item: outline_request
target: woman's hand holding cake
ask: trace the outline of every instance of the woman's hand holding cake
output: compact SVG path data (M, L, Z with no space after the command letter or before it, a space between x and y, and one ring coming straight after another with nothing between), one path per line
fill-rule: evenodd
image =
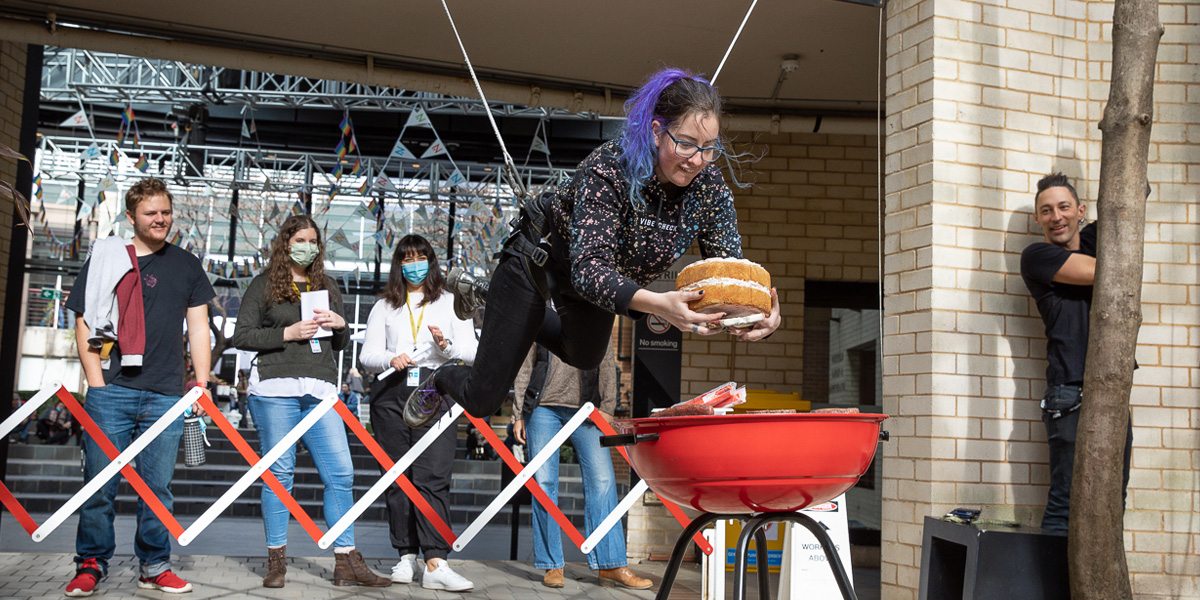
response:
M713 324L714 319L722 318L723 314L704 313L695 311L689 308L705 296L704 290L689 291L655 292L643 288L636 291L630 303L630 309L660 316L682 331L688 331L702 335L711 335L721 332L724 328Z
M708 315L709 326L692 327L694 332L709 334L724 330L729 331L741 341L755 341L768 335L780 326L781 320L777 292L771 287L770 274L758 264L748 260L735 258L712 258L693 263L681 270L676 281L677 292L692 294L689 309ZM721 319L737 319L743 322L727 327L722 327Z
M742 329L730 329L730 332L740 341L757 341L773 333L781 325L780 307L776 288L770 288L771 306L771 312L763 319L753 324L750 328Z

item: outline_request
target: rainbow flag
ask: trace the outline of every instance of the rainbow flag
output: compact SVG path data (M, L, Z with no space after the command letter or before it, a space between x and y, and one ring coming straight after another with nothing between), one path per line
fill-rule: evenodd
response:
M352 133L351 132L350 137L349 151L353 151L357 150L356 134Z
M336 180L342 177L344 169L340 159L336 164L333 170L333 174Z
M182 235L180 231L176 230L172 235L169 241L172 245L178 245L182 239Z
M365 196L368 193L370 185L370 178L364 178L362 185L357 189L358 193Z
M113 166L118 166L120 159L118 151L114 148L110 154L110 164Z
M134 119L134 113L131 104L126 107L121 116L122 125L126 126L130 124Z
M42 175L39 173L34 177L33 182L35 186L35 190L34 194L36 198L40 201L43 197L42 180Z
M392 247L394 243L395 236L392 230L388 229L385 233L385 241L388 248Z
M360 174L363 170L363 167L361 158L358 158L355 163L350 172L351 175L356 176Z
M335 149L335 152L339 161L346 156L347 152L346 143L344 138L340 139Z
M382 212L382 207L378 201L372 198L368 204L368 208L372 215L377 219L381 216Z
M123 144L126 136L126 132L127 132L126 128L120 128L116 137L116 142L117 140L119 146Z
M148 160L144 154L139 156L134 166L143 173L147 173L149 165Z
M293 215L302 215L306 214L305 205L301 201L297 200L292 207L291 211Z
M348 112L346 112L339 126L340 129L343 135L350 135L353 129L353 126L349 116Z

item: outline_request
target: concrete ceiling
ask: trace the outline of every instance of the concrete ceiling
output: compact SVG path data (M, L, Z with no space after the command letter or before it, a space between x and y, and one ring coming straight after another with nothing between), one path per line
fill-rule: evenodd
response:
M128 35L132 48L142 36L221 49L233 57L241 53L366 67L462 78L467 72L442 4L434 0L381 2L377 0L338 3L316 0L134 0L37 2L1 0L0 25L45 25L50 18L57 23L55 30L68 42L75 25ZM530 86L621 98L647 74L664 65L681 67L712 75L750 4L748 0L692 0L685 2L542 0L450 0L450 6L469 54L486 85ZM880 8L832 0L764 0L757 5L717 82L733 113L873 117L878 90ZM798 67L775 92L784 55L798 55ZM36 42L31 36L15 36L13 27L0 27L7 39Z

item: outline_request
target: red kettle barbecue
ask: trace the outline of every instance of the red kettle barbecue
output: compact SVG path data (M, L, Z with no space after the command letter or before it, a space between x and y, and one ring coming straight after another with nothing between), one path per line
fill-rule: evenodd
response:
M713 416L654 417L613 421L613 427L622 434L602 439L604 446L625 445L633 468L654 492L669 500L708 513L696 519L678 540L657 598L665 600L691 536L708 524L724 518L749 519L738 544L735 597L744 597L745 557L751 535L759 539L758 548L766 547L761 527L772 521L792 521L809 529L820 540L845 599L856 598L832 543L818 523L795 511L831 500L853 487L870 465L880 439L888 438L879 428L886 415L855 413L803 413L799 414L749 414ZM765 552L760 552L760 598L767 599ZM751 518L750 513L765 513Z

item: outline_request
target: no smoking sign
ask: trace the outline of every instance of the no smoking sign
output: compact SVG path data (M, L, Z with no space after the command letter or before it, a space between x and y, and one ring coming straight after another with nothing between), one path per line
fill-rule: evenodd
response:
M660 316L651 314L647 318L647 325L652 333L660 335L665 333L671 328L670 323Z

